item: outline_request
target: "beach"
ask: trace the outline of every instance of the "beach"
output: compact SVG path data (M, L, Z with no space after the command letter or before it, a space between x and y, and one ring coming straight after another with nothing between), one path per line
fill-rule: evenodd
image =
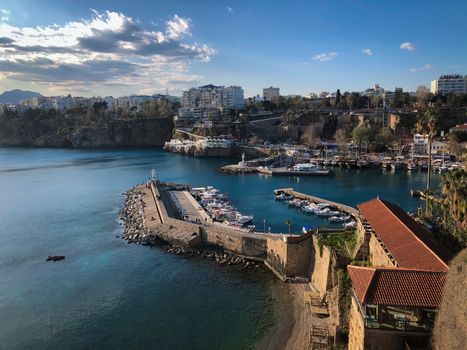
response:
M303 295L304 289L309 288L308 284L286 283L277 280L272 284L273 294L276 301L276 318L277 322L271 329L266 337L257 347L260 350L297 350L310 349L311 317L311 313L305 307Z

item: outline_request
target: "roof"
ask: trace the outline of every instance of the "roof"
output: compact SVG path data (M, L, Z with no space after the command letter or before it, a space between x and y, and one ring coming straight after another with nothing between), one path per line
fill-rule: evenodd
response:
M452 254L446 248L436 241L430 232L424 227L411 218L409 215L398 206L390 202L377 198L358 205L359 210L372 227L376 235L384 244L396 261L399 267L425 270L440 271L448 271L448 267L447 263L451 260Z
M447 272L419 270L399 268L386 268L364 267L348 265L347 268L357 298L360 303L367 304L402 306L435 308L439 307L443 294L443 290L446 280Z

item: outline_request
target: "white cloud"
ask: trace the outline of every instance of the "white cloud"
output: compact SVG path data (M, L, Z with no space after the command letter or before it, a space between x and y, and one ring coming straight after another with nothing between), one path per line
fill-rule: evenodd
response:
M318 54L312 57L313 60L317 60L321 62L329 61L330 60L337 56L339 54L336 52L330 52L326 53Z
M361 52L367 55L371 56L373 53L371 49L369 48L364 48L366 49L362 49Z
M0 9L0 21L3 22L8 21L10 18L10 14L11 14L10 10L4 9Z
M174 15L173 19L168 21L167 24L167 30L169 37L170 38L174 40L179 40L183 38L185 36L191 36L191 20L186 18L182 18L177 15Z
M414 72L421 71L431 70L433 67L432 65L427 63L423 66L418 68L410 68L410 72Z
M405 42L401 44L400 47L401 50L414 51L415 51L415 45L413 43L409 42Z
M55 25L28 27L18 27L0 22L0 76L7 79L45 85L50 91L52 82L55 88L74 86L77 91L85 86L94 88L119 86L143 89L161 86L162 88L175 81L179 84L200 79L188 73L191 61L208 61L216 52L212 47L189 40L192 36L192 23L190 19L175 15L165 23L165 29L161 31L144 30L135 19L118 12L109 11L101 12L93 11L91 18L68 22L63 25Z
M234 11L232 7L228 6L226 8L228 12L233 13Z

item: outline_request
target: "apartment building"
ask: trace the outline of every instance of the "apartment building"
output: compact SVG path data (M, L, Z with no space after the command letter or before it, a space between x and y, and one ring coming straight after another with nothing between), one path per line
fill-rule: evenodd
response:
M459 94L463 94L467 93L467 75L463 76L458 74L452 75L444 75L437 79L431 81L431 87L430 91L434 94L446 94L450 93Z

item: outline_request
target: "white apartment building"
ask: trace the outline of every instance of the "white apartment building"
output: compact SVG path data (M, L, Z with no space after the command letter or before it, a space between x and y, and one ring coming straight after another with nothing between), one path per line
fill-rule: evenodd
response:
M269 86L271 87L265 88L263 90L263 99L266 101L271 101L274 99L279 97L280 95L280 89L275 87Z
M183 92L182 99L182 108L212 108L239 109L244 106L244 94L243 89L239 86L231 86L225 87L210 84L196 88L192 88Z
M453 75L444 75L437 79L431 81L431 87L430 91L434 94L440 93L441 94L449 94L447 93L462 94L467 93L467 75L464 76L457 74Z

